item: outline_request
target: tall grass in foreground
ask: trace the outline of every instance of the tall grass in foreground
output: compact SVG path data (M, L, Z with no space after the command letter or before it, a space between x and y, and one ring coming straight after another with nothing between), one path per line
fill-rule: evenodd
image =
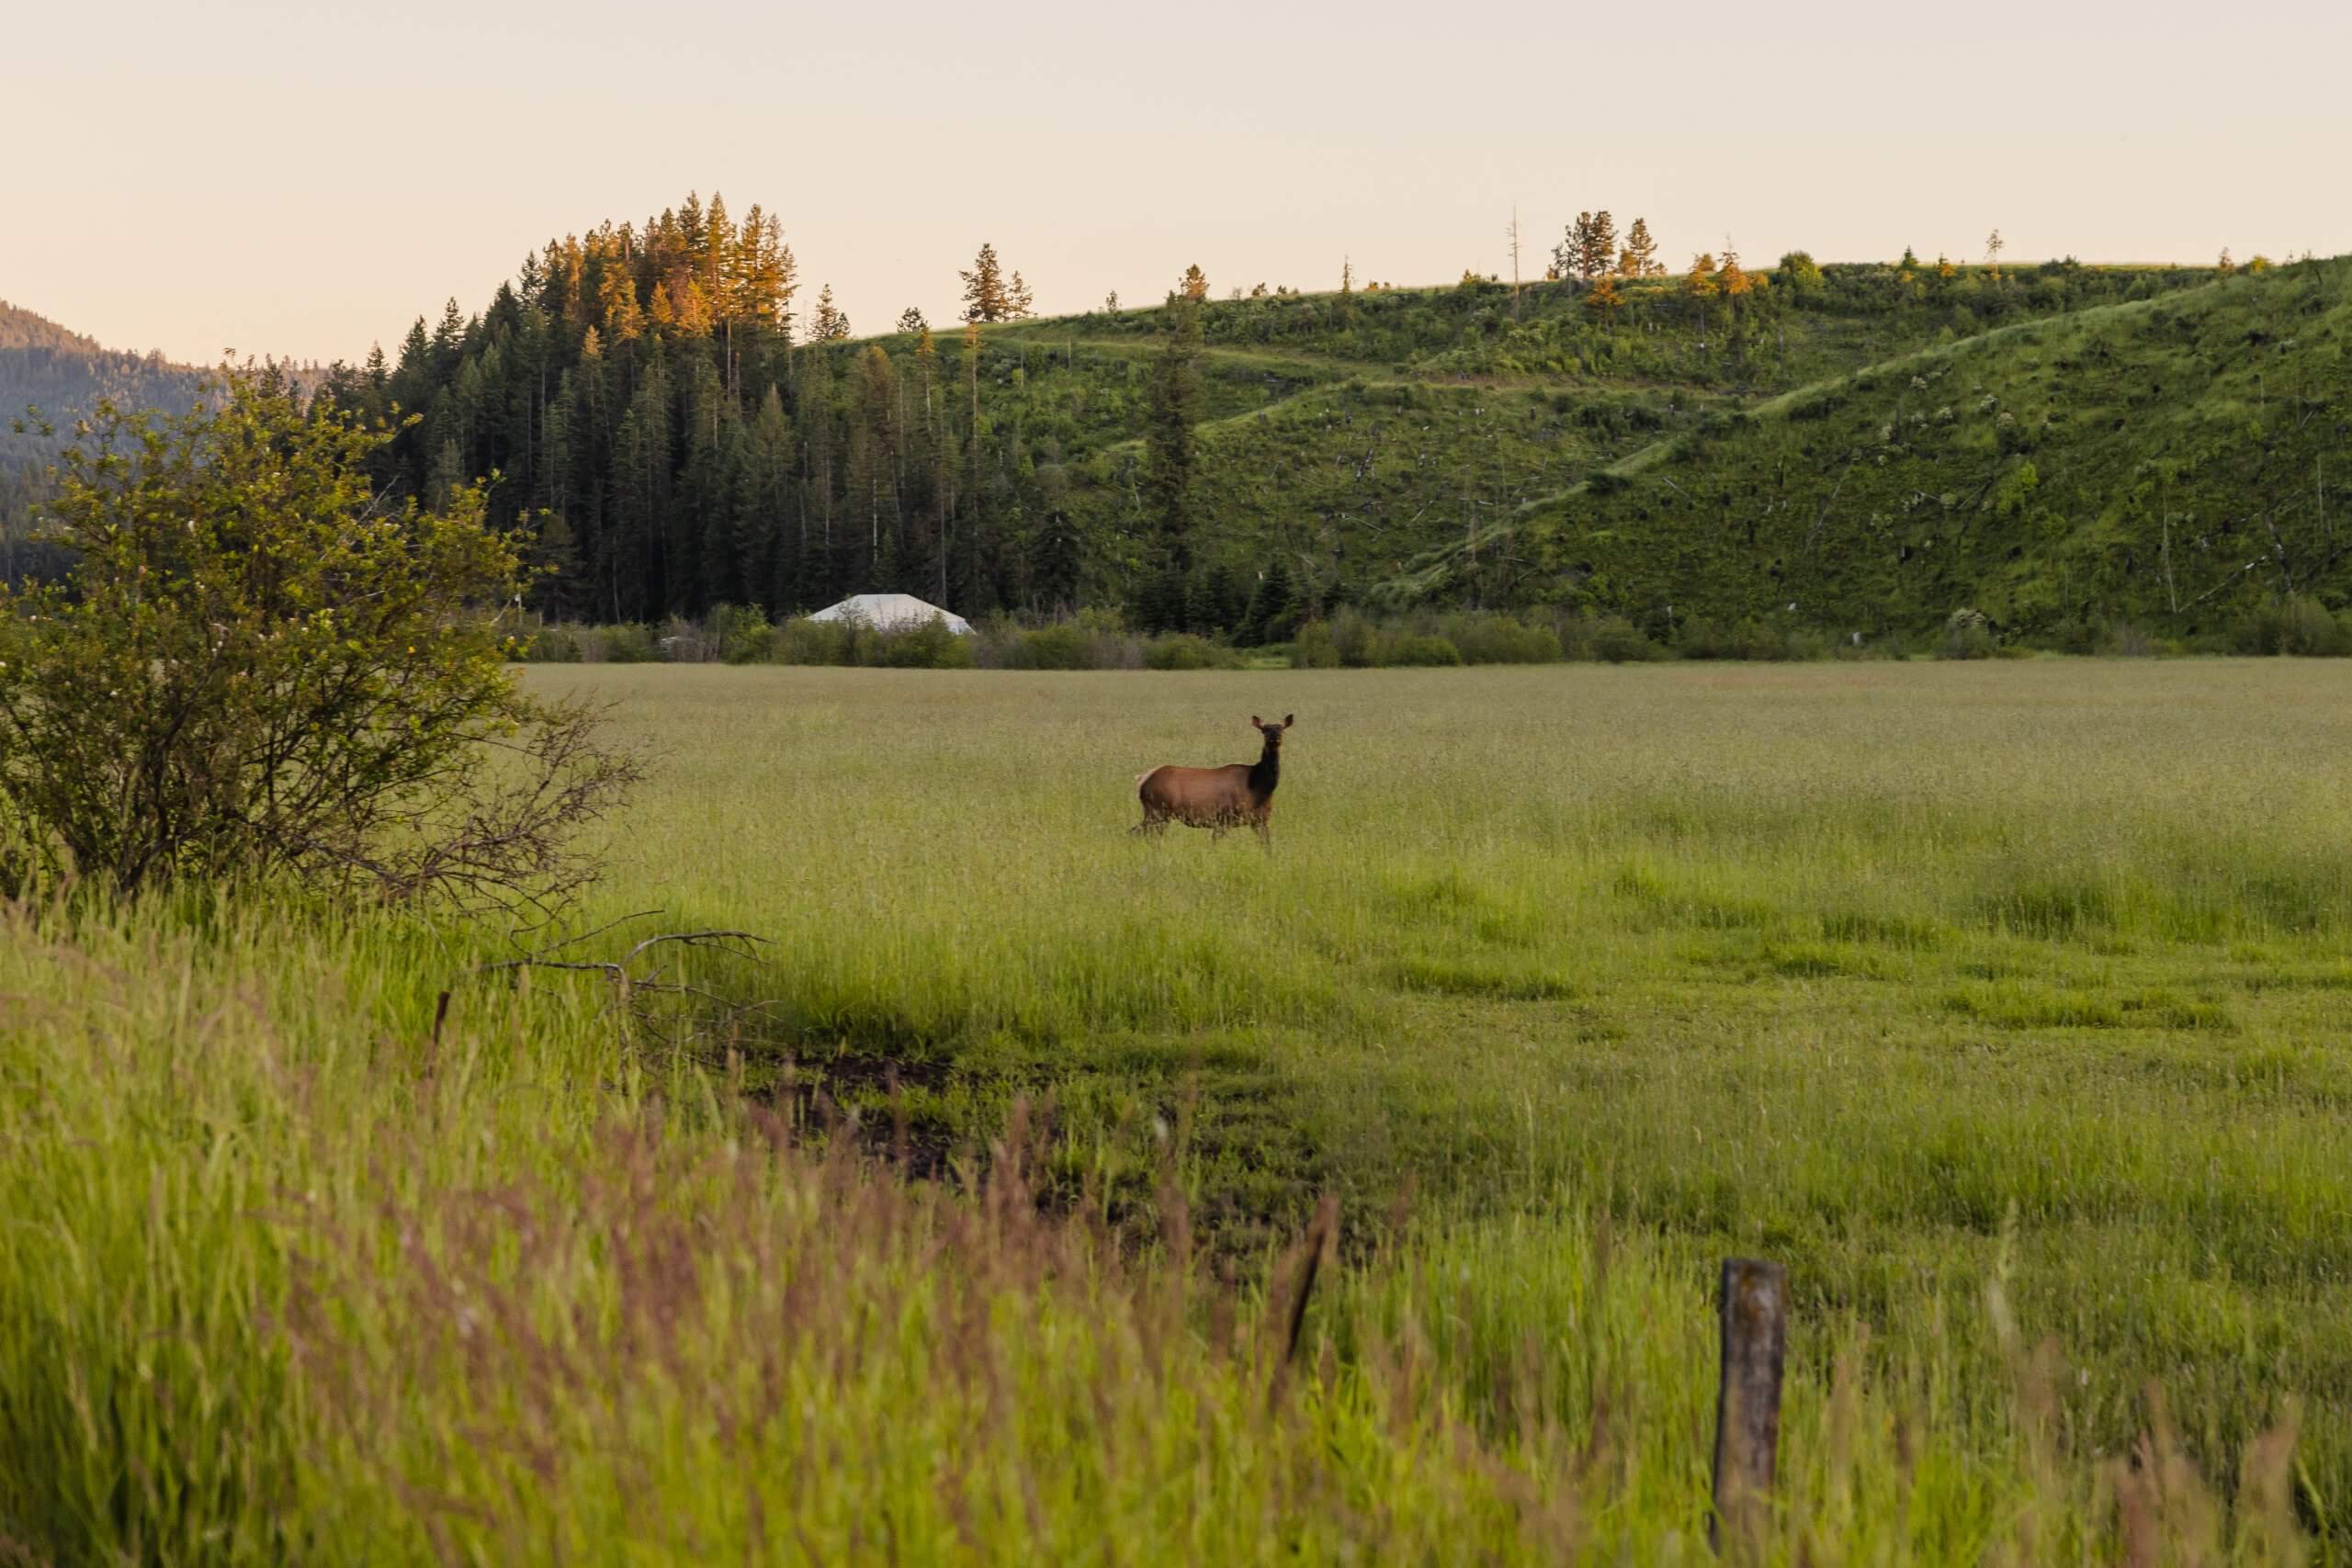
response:
M765 1004L680 1049L617 1028L597 975L468 976L510 950L477 931L335 919L243 900L0 927L0 1538L53 1562L779 1558L1424 1559L1701 1558L1713 1371L1712 1264L1735 1250L1786 1261L1796 1289L1781 1561L2146 1561L2145 1530L2259 1562L2286 1507L2328 1558L2352 1491L2351 1128L2351 813L2337 782L2352 724L2328 665L2051 663L1109 675L649 668L532 671L601 700L660 770L615 836L594 924L654 908L618 934L731 925L774 939L758 959L664 954L714 996ZM888 1128L888 1064L919 1150L986 1167L1022 1096L1054 1134L1026 1169L1055 1212L902 1186L773 1136L797 1074ZM1262 711L1298 711L1271 857L1246 843L1128 839L1138 767L1235 760ZM1288 1275L1267 1267L1327 1190L1350 1218L1279 1402L1265 1349Z
M466 954L378 927L288 931L282 909L229 911L202 937L154 914L60 925L10 916L0 950L0 1547L17 1562L849 1562L1699 1561L1703 1555L1713 1325L1695 1258L1554 1196L1542 1212L1400 1226L1328 1269L1295 1365L1281 1355L1296 1258L1238 1287L1194 1264L1180 1191L1168 1190L1150 1247L1123 1247L1090 1205L1043 1214L1026 1180L1045 1132L1017 1112L970 1195L901 1182L835 1142L820 1156L721 1079L631 1051L607 1014L566 994L487 994L435 1045L417 1003ZM2256 1445L2236 1508L2223 1508L2155 1424L2135 1463L2083 1451L2049 1395L2046 1365L2015 1342L2005 1388L1962 1387L1956 1364L1930 1354L1874 1374L1856 1326L1832 1365L1799 1363L1789 1392L1781 1503L1756 1562L2295 1562L2290 1427Z

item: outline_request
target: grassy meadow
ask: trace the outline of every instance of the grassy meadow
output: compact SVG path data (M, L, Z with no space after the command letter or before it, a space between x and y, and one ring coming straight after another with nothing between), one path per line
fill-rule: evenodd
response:
M618 998L600 972L481 969L524 949L475 926L322 916L258 894L113 913L17 912L0 944L0 1562L1702 1561L1718 1258L1736 1250L1785 1262L1796 1301L1779 1514L1746 1556L1807 1562L2337 1561L2352 1500L2351 812L2344 674L2321 661L2034 661L1126 674L600 665L534 668L535 689L597 697L655 763L588 908L525 944L565 960L614 960L653 933L733 928L756 946L650 950L635 965L695 989ZM1253 757L1250 716L1295 713L1268 855L1243 835L1131 839L1137 772ZM1295 1364L1276 1371L1300 1235L1325 1193L1342 1217ZM900 1182L854 1152L894 1149L941 1182Z

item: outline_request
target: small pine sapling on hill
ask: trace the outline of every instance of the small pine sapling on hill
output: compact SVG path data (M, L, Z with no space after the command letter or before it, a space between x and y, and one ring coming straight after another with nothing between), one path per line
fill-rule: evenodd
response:
M1626 234L1623 254L1628 262L1624 269L1631 276L1650 277L1664 276L1666 265L1657 259L1657 245L1652 237L1645 218L1637 217Z
M843 341L852 335L850 319L835 304L831 288L828 284L821 287L817 307L811 324L812 337L816 342Z

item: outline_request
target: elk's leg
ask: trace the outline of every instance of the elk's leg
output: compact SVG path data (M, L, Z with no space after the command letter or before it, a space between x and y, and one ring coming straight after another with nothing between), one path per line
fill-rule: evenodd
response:
M1272 846L1270 818L1264 816L1261 816L1254 820L1254 829L1261 848L1270 851Z

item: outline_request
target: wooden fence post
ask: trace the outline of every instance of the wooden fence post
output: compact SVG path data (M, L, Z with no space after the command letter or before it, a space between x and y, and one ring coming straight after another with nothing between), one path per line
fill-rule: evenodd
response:
M1281 1398L1301 1339L1306 1312L1317 1275L1321 1254L1337 1234L1338 1199L1335 1193L1323 1196L1304 1241L1296 1280L1283 1315L1284 1334L1280 1357L1275 1362L1269 1383L1269 1408Z
M1729 1258L1723 1263L1720 1291L1721 1359L1710 1541L1721 1552L1726 1537L1748 1550L1758 1542L1774 1482L1788 1310L1787 1273L1782 1266L1757 1259Z
M1321 1199L1307 1235L1302 1269L1289 1309L1283 1357L1284 1364L1295 1359L1300 1340L1306 1307L1317 1279L1321 1255L1337 1230L1338 1195L1329 1193Z

